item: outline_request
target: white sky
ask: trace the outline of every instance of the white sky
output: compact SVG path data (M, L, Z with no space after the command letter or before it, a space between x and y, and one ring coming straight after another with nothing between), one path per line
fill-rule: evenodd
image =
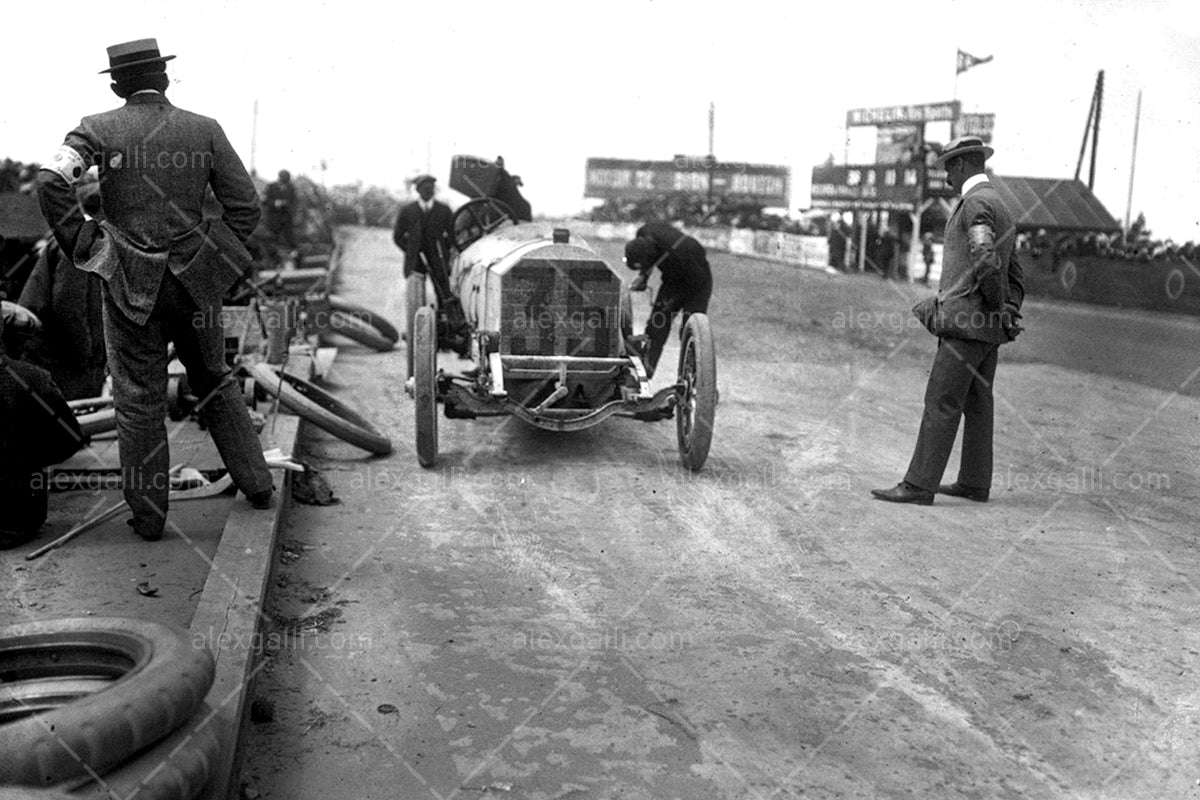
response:
M255 101L260 102L255 165L266 176L282 168L319 178L318 163L328 161L328 184L358 181L402 190L405 179L428 168L445 183L452 154L504 155L537 212L574 212L581 208L585 159L590 156L659 159L706 152L708 103L716 103L715 152L723 160L786 164L792 168L793 207L807 207L811 166L846 151L845 113L850 108L944 101L955 96L955 49L995 59L959 76L957 91L965 110L996 113L994 170L1003 175L1072 177L1098 70L1106 74L1095 192L1119 221L1125 217L1137 91L1144 91L1132 215L1143 211L1155 236L1200 241L1200 4L1191 0L1090 0L766 2L747 0L719 5L657 1L376 3L356 1L201 2L177 7L158 1L111 0L101 3L11 4L4 11L7 44L0 52L0 157L44 161L81 116L118 105L102 75L108 44L151 36L178 58L169 64L174 103L218 119L249 166Z

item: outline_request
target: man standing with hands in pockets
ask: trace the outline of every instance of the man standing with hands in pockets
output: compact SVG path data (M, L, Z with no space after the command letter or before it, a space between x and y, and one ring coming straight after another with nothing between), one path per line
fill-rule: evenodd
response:
M108 47L112 91L126 103L117 109L85 117L37 174L41 208L63 251L79 269L99 274L103 280L103 323L114 396L124 496L132 511L134 531L147 541L161 538L167 515L169 453L165 419L167 411L167 344L173 342L218 450L234 482L256 508L270 508L274 486L238 384L226 362L220 313L223 296L251 262L244 245L261 215L256 188L217 121L174 107L165 96L169 83L164 63L175 56L161 56L155 39L142 39ZM75 185L91 166L97 166L105 221L84 220L74 213ZM205 219L202 208L209 187L224 210L220 219Z
M888 502L932 505L935 492L985 503L989 498L993 467L993 384L1000 344L1013 341L1021 329L1017 322L1024 295L1023 274L1016 254L1014 222L984 170L985 161L994 151L979 138L967 136L950 142L934 164L946 168L948 184L963 196L946 224L939 294L920 303L912 310L940 340L927 385L923 415L914 452L904 479L893 488L871 490L875 497ZM940 486L957 434L960 418L964 420L961 464L956 482Z

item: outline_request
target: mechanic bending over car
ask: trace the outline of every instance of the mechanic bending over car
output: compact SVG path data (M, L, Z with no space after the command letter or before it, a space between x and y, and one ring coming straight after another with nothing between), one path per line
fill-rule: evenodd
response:
M682 312L681 333L692 313L706 313L712 290L712 276L705 249L696 239L664 222L651 222L640 227L625 247L625 264L640 273L630 286L632 291L645 291L652 270L657 266L662 275L662 282L653 303L645 334L650 342L645 365L649 377L653 376L676 314Z

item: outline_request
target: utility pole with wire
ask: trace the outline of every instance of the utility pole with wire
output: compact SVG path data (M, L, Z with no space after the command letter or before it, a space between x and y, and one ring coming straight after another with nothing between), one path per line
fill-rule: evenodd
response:
M708 167L708 176L707 199L708 213L711 213L713 206L713 201L715 166L714 143L715 115L715 104L710 100L708 115L708 151L707 155Z
M1126 213L1124 223L1124 241L1128 242L1131 220L1131 212L1137 149L1140 120L1140 112L1142 96L1142 92L1139 88L1137 97L1133 138Z
M1087 184L1090 191L1094 188L1095 169L1104 83L1104 70L1099 70L1085 127L1074 179L1079 180L1085 153L1087 149L1089 134L1091 137L1091 149L1089 175Z
M255 99L253 105L252 128L252 133L250 153L250 175L256 175L256 156L257 136L258 114L258 100Z

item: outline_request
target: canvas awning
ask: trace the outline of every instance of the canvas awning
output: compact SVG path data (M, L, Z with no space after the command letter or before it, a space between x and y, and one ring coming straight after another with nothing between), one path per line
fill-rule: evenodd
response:
M1018 231L1033 231L1044 228L1048 233L1065 232L1121 232L1121 226L1088 188L1085 184L1077 180L1044 178L1015 177L992 175L989 179L997 189L1014 218Z

